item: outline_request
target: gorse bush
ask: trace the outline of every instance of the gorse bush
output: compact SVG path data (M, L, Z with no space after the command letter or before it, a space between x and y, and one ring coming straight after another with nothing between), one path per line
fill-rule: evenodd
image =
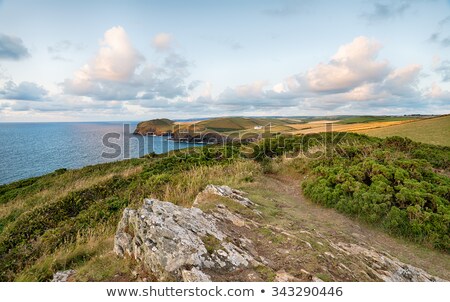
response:
M396 137L379 142L370 150L364 145L343 146L337 156L315 160L309 163L311 169L310 178L303 182L304 194L314 201L360 219L369 223L380 225L390 233L398 235L445 250L450 251L449 227L450 223L450 178L434 171L433 167L448 167L447 153L443 152L439 155L440 148L434 153L431 163L416 154L422 155L421 148L432 149L431 147L416 145L412 147L410 142L401 140Z
M450 165L450 148L430 145L414 142L406 138L392 137L381 139L350 133L324 133L301 136L281 137L266 139L255 148L254 157L265 166L268 158L280 156L307 158L306 170L302 167L302 172L310 175L302 184L306 196L318 203L355 217L369 223L379 225L390 233L450 252L450 178L444 174L440 174L439 170L449 171Z

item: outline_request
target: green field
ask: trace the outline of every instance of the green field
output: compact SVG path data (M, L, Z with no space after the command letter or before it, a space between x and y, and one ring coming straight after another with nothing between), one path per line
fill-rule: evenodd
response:
M203 127L207 129L216 131L221 132L238 131L245 130L250 130L257 126L265 126L269 124L273 126L285 126L289 122L281 119L271 118L259 118L237 117L225 117L223 118L216 118L199 122L196 125ZM289 126L284 128L289 129Z
M174 122L168 119L152 119L154 120L145 121L138 123L137 127L136 128L136 132L145 135L148 133L153 133L159 135L168 132L172 132L174 129Z
M361 131L359 132L372 136L380 137L382 138L390 136L396 136L407 137L415 141L431 144L450 146L450 114L445 116L443 116L410 122L404 124L396 125Z
M400 121L404 121L423 118L424 117L412 116L355 116L353 117L346 117L342 119L337 123L340 124L351 124L362 123L379 122Z

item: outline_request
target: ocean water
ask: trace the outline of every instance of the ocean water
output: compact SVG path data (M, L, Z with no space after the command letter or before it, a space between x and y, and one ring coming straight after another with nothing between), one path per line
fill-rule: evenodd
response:
M127 158L134 158L153 152L158 154L177 149L186 148L193 145L186 143L180 143L169 140L165 137L141 137L141 141L130 133L134 131L136 123L112 122L87 122L83 123L0 123L0 185L22 179L41 175L52 172L57 169L64 168L72 169L94 164L120 160ZM103 139L107 139L106 144Z

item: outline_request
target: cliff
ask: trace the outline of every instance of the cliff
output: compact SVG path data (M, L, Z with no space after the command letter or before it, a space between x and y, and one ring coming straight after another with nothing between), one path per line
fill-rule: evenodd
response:
M175 124L172 120L166 119L154 119L152 120L144 121L137 124L134 134L147 135L166 135L172 133L174 129L175 125Z

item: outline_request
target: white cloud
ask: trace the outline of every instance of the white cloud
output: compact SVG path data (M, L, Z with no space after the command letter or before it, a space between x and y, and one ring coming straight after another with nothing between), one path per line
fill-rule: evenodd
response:
M431 88L427 94L427 98L428 97L431 99L447 103L447 105L450 105L450 91L444 90L436 83L433 83L431 87Z
M100 44L101 46L97 55L92 63L82 68L87 76L95 79L115 81L122 81L129 80L138 66L143 60L143 58L138 51L134 49L125 31L122 27L118 26L112 28L105 32L104 37Z
M143 62L144 58L138 51L134 49L123 27L117 26L106 31L103 38L100 43L100 48L97 54L93 60L86 64L75 73L73 79L69 79L65 80L64 86L67 93L79 95L92 95L100 93L104 90L107 92L112 90L107 88L103 89L104 85L101 82L125 82L131 79L137 67Z
M233 88L228 87L214 99L213 97L213 105L217 107L236 111L243 110L262 109L266 108L272 110L276 108L296 107L299 103L298 98L287 97L288 93L279 93L273 90L273 87L269 86L269 82L261 80L249 84L239 85ZM278 89L281 89L280 84L274 86Z
M213 104L217 106L235 110L251 108L255 109L272 108L298 108L295 110L327 110L331 112L335 110L361 110L364 106L385 112L390 112L414 106L418 108L423 105L423 94L418 87L422 66L417 64L413 64L395 69L385 60L379 60L378 56L382 45L378 42L365 37L357 37L350 43L339 47L337 53L331 57L328 63L321 63L305 72L288 77L282 82L272 85L264 81L259 81L246 85L240 85L233 88L227 88L215 98Z
M378 85L372 83L370 84L364 84L353 89L342 96L343 99L347 99L351 101L366 101L379 99L387 96L386 93L379 91L379 89Z
M422 69L422 66L418 64L414 64L401 68L399 68L394 70L388 75L383 84L383 88L391 92L392 94L402 96L410 96L414 95L417 91L417 85L419 81L419 76Z
M239 102L243 100L248 100L259 99L263 97L264 93L263 89L267 86L268 82L266 81L256 81L252 83L245 85L240 85L234 88L227 88L219 95L218 100L220 102Z
M156 53L153 62L146 61L133 46L124 29L120 27L114 27L106 32L96 56L76 72L72 79L67 79L63 85L65 95L46 97L44 101L38 104L22 101L1 102L4 112L29 110L33 112L84 112L115 115L126 114L133 116L142 116L146 114L177 117L184 116L209 116L237 114L268 115L285 114L289 115L304 114L328 114L409 113L415 110L430 108L436 108L441 105L448 106L450 93L436 85L424 94L418 86L422 75L422 65L412 64L399 68L394 68L385 60L378 59L382 44L366 37L358 37L349 43L340 46L335 54L331 56L327 62L318 64L310 69L288 77L284 80L274 84L264 80L260 80L247 84L228 87L221 92L214 94L212 82L204 81L189 81L191 64L183 57L171 50Z
M341 92L350 90L364 83L376 82L382 79L389 71L389 65L387 61L377 61L376 59L381 48L381 44L366 37L361 36L354 39L351 43L341 46L338 51L331 59L328 63L322 63L307 72L306 77L306 82L311 90L317 92Z
M189 62L181 56L172 52L166 53L163 61L159 64L144 63L145 59L133 46L125 31L122 27L113 27L106 32L100 44L100 48L95 58L77 71L72 79L66 79L63 84L64 91L68 94L91 97L98 100L125 100L144 99L175 98L187 95L187 86L185 82L189 74ZM163 43L163 39L158 42Z
M152 46L158 51L166 51L170 50L173 46L173 37L171 34L167 33L159 33L153 38L152 42Z

